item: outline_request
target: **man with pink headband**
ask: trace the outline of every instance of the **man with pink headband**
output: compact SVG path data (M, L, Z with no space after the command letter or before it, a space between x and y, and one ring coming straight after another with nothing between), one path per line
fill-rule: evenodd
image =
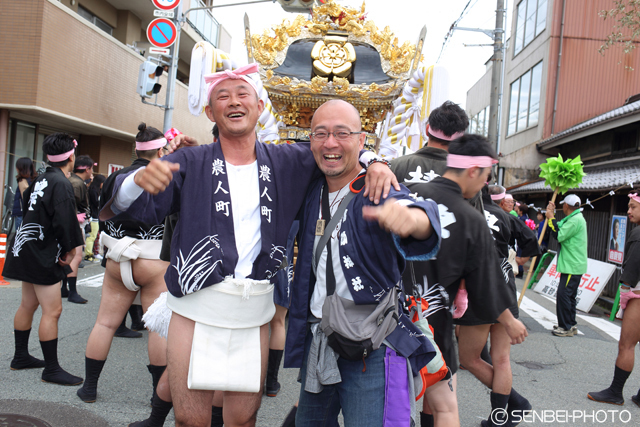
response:
M166 161L154 160L143 170L116 177L116 194L101 213L101 219L108 220L114 214L148 223L159 223L169 214L180 213L171 245L171 264L165 276L168 289L167 305L172 311L167 340L168 375L177 426L206 426L210 425L213 390L224 391L224 424L236 426L254 426L265 378L268 349L268 324L274 314L273 282L285 256L288 233L305 196L309 183L321 174L307 143L272 145L259 143L256 139L256 124L264 106L258 95L252 75L259 71L256 63L232 71L225 71L204 77L209 85L209 103L205 109L207 116L219 128L219 137L216 142L178 151L166 157ZM378 201L388 193L394 177L387 166L378 162L369 167L367 196ZM361 152L359 161L367 165L372 153ZM331 156L327 161L340 162L340 156Z
M49 165L44 173L38 176L25 191L23 196L24 216L23 223L9 243L3 276L22 281L22 300L14 318L15 340L15 354L11 364L11 370L43 368L42 381L64 385L74 385L82 383L82 378L69 374L60 367L57 354L58 338L58 322L62 309L59 281L70 271L69 264L83 240L76 216L76 207L72 187L65 175L73 170L76 142L69 134L55 133L45 137L42 148L48 159ZM28 349L29 337L34 314L39 305L42 309L39 331L39 338L45 362L30 356Z
M462 317L454 320L459 327L459 347L460 363L480 381L491 390L492 409L504 408L503 403L508 402L507 425L516 425L519 417L523 416L523 411L531 410L531 403L512 388L512 375L510 361L511 340L503 325L497 321L488 322L479 318L473 310L468 310ZM525 257L536 256L540 254L536 236L532 230L523 222L507 213L497 205L493 199L502 200L505 189L498 185L484 187L482 194L486 221L494 241L497 255L497 261L502 273L498 280L504 280L515 304L509 308L515 318L519 315L516 299L516 287L514 270L508 261L509 255L516 243ZM487 341L488 336L491 342L491 362L482 361L481 354ZM490 425L491 421L482 421L482 425Z
M76 202L77 218L81 232L84 232L84 227L89 223L90 215L88 189L85 182L92 179L94 162L88 155L81 155L76 158L74 169L68 178L72 185ZM71 263L72 272L62 281L61 292L62 298L66 297L69 302L80 304L84 304L88 302L77 293L76 285L79 266L83 258L83 247L79 246L76 251L75 256Z
M467 134L450 143L445 173L427 183L416 183L410 189L425 199L429 198L438 203L442 230L442 244L436 259L424 262L415 262L408 266L403 275L404 288L409 283L418 295L428 302L428 309L423 313L434 330L434 337L451 372L444 380L428 388L425 394L426 403L423 409L429 408L433 415L421 414L421 426L446 426L459 425L457 401L455 387L458 357L453 330L452 303L464 281L468 296L468 311L485 323L501 322L513 344L523 342L527 334L525 326L514 317L509 308L516 304L515 296L503 279L491 234L484 216L465 200L476 196L485 185L491 173L491 168L497 161L495 152L483 136Z
M625 245L624 258L620 280L620 308L616 317L622 318L622 325L617 356L612 383L608 388L601 391L588 393L588 398L595 401L619 405L624 405L623 388L634 366L635 350L640 339L640 227L635 227L631 232ZM636 193L630 193L627 214L631 223L640 224L640 196ZM636 405L640 406L640 390L630 398Z
M433 110L429 116L426 132L428 137L426 146L418 150L413 154L397 158L391 162L391 166L398 179L410 189L414 183L427 182L443 174L446 169L446 157L450 142L462 136L469 125L469 120L465 111L452 101L447 101L439 107Z
M159 259L164 229L164 222L148 223L127 218L120 221L100 222L102 240L106 250L104 261L105 271L99 310L95 324L88 339L85 355L85 383L77 392L80 399L88 403L95 402L97 398L97 383L109 352L111 343L117 330L124 322L127 312L135 300L145 311L166 288L163 276L169 264ZM104 183L100 198L102 206L108 201L117 177L135 171L148 165L151 161L162 157L167 141L160 130L140 123L136 137L136 153L138 157L131 165L110 175ZM149 332L148 346L149 362L148 368L153 380L154 398L156 385L166 366L166 340L154 332Z

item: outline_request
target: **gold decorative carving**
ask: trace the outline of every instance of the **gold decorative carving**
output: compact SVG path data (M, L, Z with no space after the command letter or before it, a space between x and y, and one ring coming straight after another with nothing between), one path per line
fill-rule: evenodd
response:
M409 71L416 47L408 41L400 45L397 38L388 26L381 31L377 28L374 22L366 19L365 6L364 2L359 10L330 1L326 4L314 7L312 16L312 20L308 20L302 15L298 15L293 22L285 19L280 25L273 27L271 32L267 30L261 35L255 34L251 36L254 57L261 65L272 67L279 65L275 63L276 55L287 48L292 40L289 39L299 37L305 29L312 35L323 37L330 31L338 30L347 32L350 38L373 45L384 59L389 62L389 70L396 74L401 74Z
M336 75L334 76L344 77L348 76L352 68L352 64L356 59L356 55L355 50L352 44L346 41L346 37L328 37L323 40L317 42L311 52L311 56L314 60L313 64L314 72L318 75L323 76Z

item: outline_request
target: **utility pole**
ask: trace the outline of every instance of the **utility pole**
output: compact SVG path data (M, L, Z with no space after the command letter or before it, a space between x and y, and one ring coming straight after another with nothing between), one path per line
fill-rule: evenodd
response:
M181 32L181 27L182 3L181 1L175 10L175 15L174 20L176 25L177 31L176 39L170 49L171 61L167 77L167 85L166 104L164 112L163 133L166 133L172 126L172 119L174 107L174 95L177 73L179 54L179 47Z
M493 32L494 44L494 51L492 69L491 86L490 101L488 138L493 148L497 150L498 132L499 132L498 125L499 106L501 89L501 78L503 62L503 57L504 11L504 0L497 0L496 21L495 31Z

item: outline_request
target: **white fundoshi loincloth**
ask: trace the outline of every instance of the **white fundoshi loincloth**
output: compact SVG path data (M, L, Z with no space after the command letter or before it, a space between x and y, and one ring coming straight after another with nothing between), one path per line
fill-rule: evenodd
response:
M270 322L276 312L273 297L274 286L267 280L237 279L228 276L224 281L188 295L178 298L166 293L162 294L147 311L143 318L148 329L167 337L171 313L174 312L195 322L188 378L188 389L231 391L256 393L260 391L261 365L260 327Z

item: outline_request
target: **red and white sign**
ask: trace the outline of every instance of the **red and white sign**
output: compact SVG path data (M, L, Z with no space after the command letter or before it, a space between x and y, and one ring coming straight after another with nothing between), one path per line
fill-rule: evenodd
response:
M171 10L175 8L179 5L180 1L181 0L152 0L154 5L159 9L166 10Z
M161 48L168 48L175 42L177 35L177 29L174 22L165 18L157 18L150 23L147 29L147 36L150 43L156 47Z
M577 304L577 309L588 313L597 299L599 297L615 269L615 265L591 259L588 259L587 272L582 275L576 298ZM548 296L555 300L560 279L561 273L557 271L557 255L556 255L538 283L534 286L533 290Z
M124 168L124 165L110 164L108 166L108 176L115 172Z

